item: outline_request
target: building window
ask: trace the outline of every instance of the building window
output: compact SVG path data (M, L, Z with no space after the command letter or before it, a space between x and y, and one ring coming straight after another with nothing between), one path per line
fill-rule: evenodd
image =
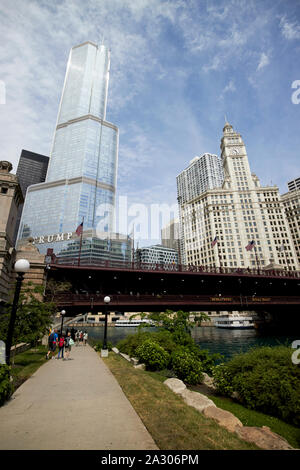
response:
M2 187L1 190L2 195L3 194L7 194L8 188L6 187Z

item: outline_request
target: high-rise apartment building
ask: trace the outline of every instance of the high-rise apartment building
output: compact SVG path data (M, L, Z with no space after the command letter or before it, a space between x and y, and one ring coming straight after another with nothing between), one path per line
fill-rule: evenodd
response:
M240 134L234 131L231 125L226 123L223 129L223 135L221 141L221 157L224 174L224 180L222 187L208 190L186 202L180 202L180 219L182 242L186 264L190 264L210 266L256 268L263 268L271 264L275 264L292 270L299 269L295 251L285 213L280 197L277 186L262 187L257 176L251 172L245 146ZM254 249L245 250L250 242Z
M179 203L182 204L198 196L207 190L219 187L221 187L224 179L223 167L221 159L217 155L206 153L201 156L197 156L191 160L189 166L177 176L177 195Z
M201 157L197 156L191 160L189 166L177 176L177 198L179 206L179 219L182 221L181 209L185 203L201 195L207 190L220 187L222 186L224 179L224 173L221 159L216 155L208 153L204 153ZM184 237L182 225L180 222L179 227L179 242L180 262L186 265L187 261L185 256Z
M295 247L297 259L300 266L300 178L298 178L288 183L289 191L281 196L286 216L289 226L293 242ZM282 255L285 256L285 251Z
M51 247L58 256L63 249L64 255L72 239L72 250L74 246L74 239L78 241L78 236L74 233L83 220L83 230L87 232L91 241L95 235L96 229L107 234L113 231L118 152L118 128L105 120L106 116L107 96L110 60L110 53L105 45L99 46L89 41L71 48L59 109L46 180L44 183L36 184L28 188L17 240L33 237L41 253L45 253Z

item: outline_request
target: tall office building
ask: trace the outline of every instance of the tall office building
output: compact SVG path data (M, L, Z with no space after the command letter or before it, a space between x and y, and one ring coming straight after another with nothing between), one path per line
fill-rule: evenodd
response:
M294 191L292 190L300 189L300 177L299 177L295 179L290 181L290 182L287 183L288 187L289 191Z
M145 247L140 248L135 251L135 261L137 262L151 264L155 265L157 264L162 265L169 264L169 265L178 263L178 254L176 250L159 245L155 245L151 246Z
M110 53L105 45L99 46L89 41L71 49L60 103L46 180L45 182L28 187L18 235L18 241L32 236L41 253L45 253L51 247L58 256L61 251L65 254L70 244L73 250L79 237L74 233L83 220L83 238L86 231L90 241L95 237L97 228L107 236L113 229L118 153L118 128L105 120L106 114L110 59Z
M177 251L179 250L179 219L172 219L166 226L162 228L161 233L162 246L173 249Z
M253 268L264 268L270 265L276 265L293 270L298 269L298 264L295 249L291 239L291 234L277 186L262 187L257 176L251 172L245 146L240 134L234 131L230 124L226 123L223 129L223 135L221 141L221 159L223 164L224 180L221 188L209 189L198 196L180 204L180 218L182 242L186 264L210 266ZM254 249L245 250L251 241ZM284 245L285 249L281 250Z
M19 182L24 198L26 194L27 188L31 185L43 182L45 181L46 177L49 160L49 157L29 151L23 149L21 153L16 173L18 177ZM14 245L17 236L24 204L20 204L18 210L17 218L14 237Z
M285 213L289 226L293 242L295 247L297 259L300 266L300 178L298 178L288 183L289 191L281 196L281 197L285 211ZM284 257L286 255L285 250L283 254Z
M23 149L21 153L16 173L18 177L19 181L22 191L24 197L25 197L28 186L35 184L40 183L45 181L49 162L49 157L29 151Z

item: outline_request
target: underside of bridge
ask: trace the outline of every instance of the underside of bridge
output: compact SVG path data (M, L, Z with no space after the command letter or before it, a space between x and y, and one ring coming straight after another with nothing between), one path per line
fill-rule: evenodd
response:
M287 276L246 274L234 273L226 274L211 272L171 272L156 270L122 269L85 266L64 266L50 265L47 280L53 279L58 283L68 281L72 287L65 292L56 292L55 300L59 308L64 308L69 316L85 312L100 313L104 311L104 296L110 296L111 300L108 306L108 311L142 312L172 310L199 311L254 311L262 315L266 312L273 313L276 318L289 314L292 322L298 321L300 297L299 293L300 283L300 278Z

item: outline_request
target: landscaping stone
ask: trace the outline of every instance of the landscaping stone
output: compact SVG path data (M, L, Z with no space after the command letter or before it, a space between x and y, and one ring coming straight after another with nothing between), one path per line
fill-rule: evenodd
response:
M112 350L114 352L117 354L119 354L119 350L115 347L113 347Z
M208 398L204 395L201 394L197 392L193 392L187 389L184 390L184 391L180 393L187 405L191 406L198 410L198 411L203 412L206 408L211 407L216 407L216 406L213 401Z
M235 431L240 438L249 442L253 442L259 447L265 450L295 450L286 440L277 434L271 431L269 427L265 426L261 428L257 427L248 427L244 426L242 427L237 427Z
M180 394L186 389L186 385L180 380L176 378L170 378L164 381L165 386L166 384L174 393L178 394Z
M203 379L202 383L208 387L213 389L214 390L217 388L215 387L213 378L208 375L207 373L203 372L204 379Z
M132 361L133 365L136 365L134 366L138 365L139 361L137 358L131 358L131 363Z
M145 370L145 364L138 364L133 366L135 367L133 368L140 370Z
M131 358L130 360L130 356L128 356L128 355L124 353L120 353L120 355L128 361L130 362Z
M204 408L203 413L205 416L214 420L221 426L232 432L236 432L235 431L236 426L240 426L242 427L243 425L239 419L231 413L225 410L219 408L215 406L209 406L209 407Z

